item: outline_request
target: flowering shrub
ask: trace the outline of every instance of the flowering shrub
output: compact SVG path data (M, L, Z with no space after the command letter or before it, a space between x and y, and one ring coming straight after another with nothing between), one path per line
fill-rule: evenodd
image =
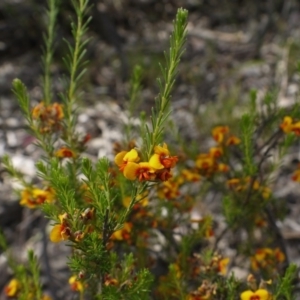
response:
M52 243L66 243L72 250L68 263L72 274L69 280L70 289L81 299L179 299L184 300L217 299L265 300L270 299L293 299L293 283L296 267L288 263L286 250L278 239L276 220L284 217L272 193L269 176L289 147L299 134L299 124L296 109L287 117L274 108L271 112L272 119L265 121L265 117L257 113L255 92L251 94L251 109L241 117L239 131L224 124L213 127L211 134L215 144L202 153L190 154L166 141L166 123L169 117L171 92L186 37L187 11L179 8L174 24L173 34L170 39L170 50L166 56L166 69L162 68L163 80L159 80L160 90L150 120L141 119L140 133L142 138L140 142L133 141L135 133L130 124L124 125L125 139L117 144L114 162L102 157L95 164L83 154L90 135L80 136L76 130L76 106L79 95L79 83L84 71L85 35L89 20L85 17L89 0L74 0L77 22L73 24L74 45L68 44L70 52L66 61L69 71L66 89L61 95L61 103L51 91L51 78L49 70L51 64L54 29L58 6L57 0L49 0L49 30L47 34L44 58L44 99L33 108L24 85L18 78L13 81L13 88L31 133L36 138L36 143L44 152L43 158L36 163L38 181L28 182L13 166L8 156L2 159L7 171L21 183L20 204L30 209L41 209L52 225L49 238ZM11 256L9 262L15 276L6 286L4 291L7 297L19 299L51 299L48 295L43 294L36 257L31 250L28 254L29 265L18 269ZM246 280L236 278L231 269L237 263L218 251L218 243L227 230L244 237L236 251L253 274ZM199 203L199 196L212 190L219 194L227 229L216 238L213 216L203 212L195 216L195 208ZM129 102L132 108L141 87L140 70L135 68ZM270 162L269 154L278 151L278 161ZM293 174L293 180L300 181L299 169ZM9 252L3 236L0 246ZM262 233L257 238L256 232Z

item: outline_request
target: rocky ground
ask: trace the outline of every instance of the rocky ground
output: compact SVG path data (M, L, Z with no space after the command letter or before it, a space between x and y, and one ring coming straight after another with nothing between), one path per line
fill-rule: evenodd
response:
M186 6L190 10L186 51L181 63L172 102L174 120L180 133L189 141L202 141L199 150L206 147L207 135L213 125L238 118L249 98L249 89L257 89L260 99L269 90L276 92L279 106L287 107L298 99L300 77L296 70L296 64L300 57L300 29L299 25L300 7L298 1L284 1L277 7L244 1L238 6L218 5L218 0L206 5L193 1L158 1L145 0L139 2L127 1L105 1L97 6L97 17L102 18L101 24L93 23L89 35L93 37L88 49L90 64L83 88L84 92L78 123L78 130L93 135L85 154L96 160L104 155L112 158L113 143L122 138L122 124L127 117L125 104L128 90L128 80L132 65L138 63L144 68L141 109L149 113L158 91L155 79L159 74L158 62L163 61L163 51L168 48L168 39L177 7ZM8 153L17 168L24 172L29 180L35 175L34 164L41 154L33 144L11 89L11 83L14 78L20 78L27 86L33 105L41 100L40 75L41 77L39 28L34 22L41 21L37 15L40 7L33 7L30 1L23 0L18 2L4 1L0 5L0 157ZM27 248L34 248L41 261L45 286L58 299L67 299L68 291L63 283L69 277L64 261L69 249L62 245L53 245L47 241L49 226L38 211L33 212L21 207L12 189L17 184L11 180L1 168L0 199L0 224L15 254L22 259ZM290 210L289 217L278 225L286 242L290 260L300 265L300 221L299 217L300 203L300 185L289 180L283 171L274 194L288 203ZM55 89L58 93L62 88L58 78L65 71L58 57L63 51L60 44L52 71L55 79ZM3 254L0 258L0 290L10 277ZM300 157L297 149L287 157L287 166ZM225 238L219 246L233 256ZM224 109L227 103L235 103L235 109L229 112ZM221 231L223 219L216 215ZM63 26L59 34L66 32ZM244 270L236 270L242 275Z

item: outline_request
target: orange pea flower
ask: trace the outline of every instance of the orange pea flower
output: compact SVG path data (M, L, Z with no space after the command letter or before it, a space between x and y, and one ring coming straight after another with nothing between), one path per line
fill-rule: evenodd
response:
M45 106L44 102L41 102L35 106L32 110L32 118L34 119L38 119L40 118L42 120L46 118L46 114L47 114L46 110L46 106Z
M229 127L227 126L217 126L215 127L214 127L212 131L212 135L216 142L220 144L224 141L224 137L229 131Z
M180 193L179 192L179 184L173 180L167 180L169 181L164 181L158 188L158 197L161 199L173 199L177 197Z
M58 150L56 151L54 155L59 158L74 158L76 157L76 153L74 151L67 147L64 146L62 147Z
M104 285L107 286L115 286L119 284L118 280L112 277L108 274L106 274L105 277Z
M111 237L112 239L121 241L124 240L129 240L130 238L130 233L132 229L133 225L131 222L125 222L123 228L114 232Z
M218 171L220 172L224 172L225 173L229 171L229 166L223 163L219 163L221 164L218 164Z
M293 121L291 117L289 116L285 116L282 123L280 124L280 128L286 133L290 133L292 130L292 125Z
M230 259L228 258L223 258L219 260L218 263L218 272L223 275L226 275L227 271L227 267L229 263Z
M153 168L159 170L159 169L168 168L166 169L172 168L175 166L178 160L178 157L176 156L171 156L166 143L164 143L163 146L159 146L159 145L154 147L154 153L151 157L149 161L149 163Z
M148 181L153 180L156 178L155 169L147 162L136 163L134 162L128 162L125 167L123 173L126 178L130 180L134 180L137 179L140 181Z
M251 268L256 271L262 268L270 267L272 268L277 267L277 265L285 260L285 256L279 248L273 249L266 247L265 248L261 248L256 250L255 255L250 259L251 261Z
M54 132L61 129L62 128L62 124L61 122L64 116L62 105L57 103L54 103L47 106L43 103L45 102L41 102L33 108L32 113L32 118L35 120L39 121L40 132L45 133Z
M40 189L36 188L25 188L21 193L21 197L20 204L29 208L35 208L45 202L49 202L49 203L53 201L55 196L53 189L49 188L45 190Z
M202 153L200 154L199 154L196 160L196 167L200 169L207 170L214 168L216 164L215 159L213 157L206 153Z
M45 106L44 102L40 102L39 104L34 107L32 111L32 115L33 119L40 119L43 121L47 120L48 121L53 122L56 120L62 120L64 116L62 105L57 103L56 102L47 106Z
M300 136L300 122L293 122L293 119L289 116L285 116L282 123L280 124L280 128L286 133L294 132L296 134L294 135Z
M272 296L267 290L263 289L259 289L254 292L250 290L245 291L240 295L240 299L243 300L271 300L272 298Z
M71 290L74 291L83 292L84 288L83 284L82 282L78 280L76 275L74 275L69 278L69 282Z
M131 151L122 151L116 155L114 160L120 171L123 172L126 166L129 162L135 162L135 163L139 162L140 158L139 158L137 150L133 149L129 150Z
M71 233L70 229L68 225L67 218L67 214L65 213L60 215L59 214L60 224L56 224L52 229L50 233L50 240L55 243L61 242L61 241L69 239L71 235Z
M291 178L292 178L293 181L300 182L300 169L298 169L295 171L294 172Z
M187 169L183 169L181 172L181 173L178 180L180 184L185 183L183 182L190 181L195 182L199 181L201 177L200 174L197 173L193 171Z
M209 156L215 158L220 158L223 154L223 149L220 147L213 147L209 149Z
M20 289L21 285L19 281L17 279L13 278L13 280L12 278L6 287L5 285L4 292L8 297L16 297Z
M241 143L241 140L237 137L233 135L229 137L226 141L226 146L237 145Z
M229 133L229 131L230 131L228 126L216 126L218 127L214 127L212 131L212 135L216 142L220 145L224 146L228 146L237 145L241 143L241 140L237 137L236 136Z
M276 259L276 261L280 263L281 262L285 261L285 256L283 252L278 248L275 248L274 251L274 255Z

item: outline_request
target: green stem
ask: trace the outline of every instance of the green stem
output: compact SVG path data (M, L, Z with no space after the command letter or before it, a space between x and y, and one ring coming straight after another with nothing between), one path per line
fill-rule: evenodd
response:
M50 105L52 96L51 91L51 83L50 68L52 63L53 53L53 43L55 35L54 33L56 21L56 17L58 12L57 7L57 0L49 0L48 3L49 8L48 13L48 18L49 22L48 27L46 39L45 43L46 43L45 47L44 64L44 99L45 105Z
M167 68L161 71L164 79L164 87L161 82L163 81L159 80L160 88L161 92L157 100L157 105L155 110L153 110L151 118L152 118L152 132L146 131L149 135L147 145L147 152L146 150L147 159L149 160L155 147L158 143L161 135L163 131L163 125L167 119L168 113L168 103L169 105L171 91L175 81L176 70L183 52L182 49L185 40L186 34L187 14L189 13L183 9L179 9L177 13L175 22L174 23L174 30L170 39L170 49L169 54L166 58L167 62Z
M73 141L72 137L74 129L73 119L72 115L73 105L76 99L75 94L77 87L78 81L77 75L79 68L81 57L83 53L81 48L83 47L82 37L85 31L85 25L83 18L85 11L87 7L88 0L79 0L79 6L75 7L77 15L77 22L76 27L73 28L75 32L73 32L74 36L75 44L74 49L72 53L72 60L70 66L70 81L68 90L67 95L67 136L68 142L72 147Z

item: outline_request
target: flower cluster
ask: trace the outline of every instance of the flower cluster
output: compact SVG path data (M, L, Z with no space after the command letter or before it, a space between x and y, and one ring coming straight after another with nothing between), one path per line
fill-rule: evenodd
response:
M181 255L178 257L177 261L174 265L176 270L177 276L179 277L183 274L188 277L192 279L196 279L200 275L208 274L209 275L213 275L217 274L225 276L227 272L227 267L229 263L229 258L223 257L219 254L215 254L210 257L205 257L199 254L195 254L192 256L187 258L188 264L184 261L183 263Z
M86 208L82 213L78 209L73 216L73 220L77 220L77 224L80 228L80 230L72 230L71 225L70 216L66 213L61 214L58 216L59 222L58 224L54 225L50 233L50 240L55 243L62 242L60 241L70 240L74 242L80 242L84 238L86 233L89 233L93 231L93 227L91 221L94 217L94 208Z
M180 195L179 189L179 185L178 181L172 178L168 180L163 182L162 184L158 186L157 193L157 194L160 199L169 199L167 200L173 199Z
M239 138L232 134L231 134L228 126L215 126L212 131L212 135L214 139L218 144L220 146L224 147L232 145L237 145L241 142Z
M27 207L32 209L37 207L46 202L50 203L54 201L55 197L55 193L53 189L49 187L45 189L44 190L33 187L26 187L21 193L21 197L20 204Z
M163 199L167 199L169 200L177 198L180 194L180 190L179 192L180 187L188 182L196 182L200 180L200 176L196 171L187 169L184 169L180 171L180 173L175 177L171 178L167 181L162 182L161 184L157 186L157 194L158 198Z
M223 154L224 150L220 147L211 147L208 153L200 153L197 157L196 162L196 166L199 170L200 174L208 177L218 172L227 172L229 169L228 165L219 162L219 160Z
M169 200L172 202L173 206L177 208L178 210L182 212L191 210L194 204L194 199L188 193L183 193L179 190L181 190L183 186L190 182L198 182L201 177L197 170L189 169L183 169L175 176L166 181L160 183L157 187L157 195L159 199L165 200Z
M293 132L296 134L294 135L300 136L300 121L294 122L292 118L289 116L285 116L282 123L281 122L280 127L284 133L288 133Z
M285 256L279 248L277 248L273 249L265 247L267 248L261 248L256 250L255 254L251 258L251 268L255 271L256 271L264 269L275 269L277 268L279 263L281 263L285 260Z
M32 118L38 122L38 126L41 133L51 133L56 132L62 129L62 121L64 117L63 109L61 104L57 103L54 103L46 106L44 102L41 102L33 108L32 113Z
M228 126L218 126L212 129L212 135L214 139L218 145L210 148L208 153L200 153L196 160L196 166L199 170L201 175L207 176L211 176L218 172L226 172L230 169L228 165L220 162L220 158L221 159L225 152L227 147L233 145L237 145L240 143L240 139L230 133Z
M227 182L227 186L232 190L236 192L241 192L246 191L250 188L257 192L258 194L262 196L262 198L266 200L270 198L271 193L271 189L268 187L261 185L258 180L254 180L249 177L245 177L247 178L233 178L228 180Z
M201 177L200 176L197 171L197 170L186 169L182 169L180 173L177 180L179 184L182 184L188 182L195 182L199 181Z
M171 168L174 168L178 160L177 156L171 156L167 146L164 142L163 146L158 145L154 147L154 153L148 162L140 162L140 158L137 150L133 149L129 151L122 151L118 153L115 157L115 162L119 168L119 169L127 179L132 180L138 179L140 181L165 181L172 177Z

